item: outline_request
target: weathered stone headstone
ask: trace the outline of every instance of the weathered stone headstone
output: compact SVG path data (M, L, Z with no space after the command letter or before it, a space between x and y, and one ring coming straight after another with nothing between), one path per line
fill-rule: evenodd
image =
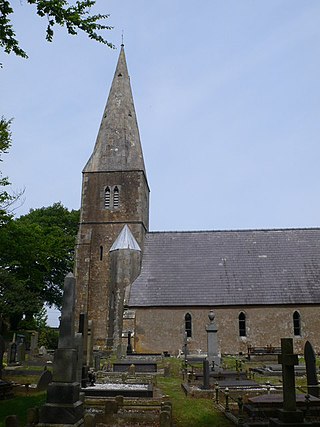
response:
M164 377L170 377L170 365L168 364L167 363L164 367Z
M9 344L8 354L9 364L16 363L17 359L16 360L17 352L17 344L14 342L13 342Z
M3 361L3 359L5 351L5 342L2 336L0 334L0 380L2 377Z
M39 356L46 356L47 354L47 350L45 346L43 344L41 347L40 345L39 352Z
M83 337L81 333L76 333L75 336L74 344L77 351L78 356L77 359L76 380L77 382L81 383L82 381L82 376L83 358L80 356L83 355ZM86 387L86 383L85 385L80 384L85 387Z
M26 349L25 344L26 343L22 342L17 345L16 360L19 363L21 363L25 361Z
M298 425L303 422L303 412L296 409L295 375L294 366L299 364L298 359L298 355L294 354L293 349L293 338L281 338L281 353L278 357L278 361L282 366L283 395L283 409L278 410L278 419L270 418L270 426L278 426L289 423L294 423Z
M211 310L208 316L210 321L209 326L208 324L206 328L207 336L207 359L212 370L219 370L220 368L221 360L218 354L218 338L217 334L218 330L215 321L215 316L213 310Z
M84 427L95 427L96 425L95 419L95 415L93 414L86 413L84 417Z
M317 376L316 360L316 356L313 348L310 342L306 341L304 348L304 355L306 366L307 381L308 389L308 393L313 396L319 398L319 388Z
M38 353L38 339L39 335L38 332L34 331L35 332L32 332L30 340L30 351L31 355L34 355Z
M49 384L47 394L47 403L40 409L40 424L45 425L56 424L58 419L59 424L79 425L83 421L84 413L83 402L80 398L80 384L76 382L77 372L77 351L74 346L74 322L75 300L75 277L70 273L65 277L62 309L59 333L58 349L55 352L53 367L53 382Z
M203 389L208 390L210 386L210 371L209 362L208 360L204 360L203 363Z
M39 408L35 407L36 408L29 408L27 411L27 423L25 427L32 427L36 426L39 422Z
M128 369L128 375L130 375L134 376L136 372L136 369L134 364L131 364Z
M17 416L15 415L10 415L5 418L5 427L19 427L19 421Z
M188 351L188 339L187 332L185 332L184 335L184 340L183 349L185 363L187 361Z
M99 354L96 354L94 357L94 369L96 372L100 370L100 368L101 358Z
M160 427L171 427L171 413L169 411L165 410L161 410L160 415Z
M42 391L47 390L49 385L52 381L53 377L51 371L45 369L42 373L39 379L36 387L38 391Z

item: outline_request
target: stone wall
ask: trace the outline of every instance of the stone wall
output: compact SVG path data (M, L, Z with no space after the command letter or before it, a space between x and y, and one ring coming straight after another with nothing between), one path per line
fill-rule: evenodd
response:
M318 332L320 328L319 306L275 306L237 307L211 307L141 308L135 308L135 330L134 339L135 351L142 352L157 352L168 351L175 356L183 347L184 333L184 315L189 312L192 316L192 337L188 338L190 350L194 352L201 351L206 352L207 348L205 326L209 323L208 314L210 308L214 310L216 323L218 328L218 341L222 354L237 354L242 351L246 355L248 346L269 346L280 347L280 337L293 337L295 351L301 354L306 340L310 340L316 352L320 352L320 336ZM301 336L294 336L293 325L293 314L297 310L301 317ZM246 336L239 337L239 313L244 311L246 318Z

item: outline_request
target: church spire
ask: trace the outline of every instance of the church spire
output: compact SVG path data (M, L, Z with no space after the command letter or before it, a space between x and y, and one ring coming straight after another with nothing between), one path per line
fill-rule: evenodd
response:
M145 169L140 139L133 99L123 44L122 44L118 61L106 106L104 112L94 149L92 154L84 169L84 172L140 170L145 173Z

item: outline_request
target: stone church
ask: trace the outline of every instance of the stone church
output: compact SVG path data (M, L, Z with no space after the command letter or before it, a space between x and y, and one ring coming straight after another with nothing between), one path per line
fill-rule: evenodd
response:
M111 349L119 353L125 346L128 331L132 332L132 344L136 352L169 352L176 355L187 340L190 351L206 351L206 328L209 310L214 310L221 353L236 354L240 352L246 353L248 346L267 346L279 347L281 337L293 337L296 351L301 352L307 339L312 342L316 351L320 352L320 229L290 229L219 231L149 232L149 189L124 49L122 45L118 62L93 152L83 170L83 177L80 227L77 241L75 273L77 281L76 313L86 312L92 321L95 349Z

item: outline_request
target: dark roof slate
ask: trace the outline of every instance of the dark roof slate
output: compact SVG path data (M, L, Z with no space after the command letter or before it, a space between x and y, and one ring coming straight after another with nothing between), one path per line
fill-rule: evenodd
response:
M207 231L197 232L152 232L147 234L145 244L141 273L131 286L129 305L133 307L144 306L202 306L233 305L316 304L320 303L320 229L284 229L280 230Z

